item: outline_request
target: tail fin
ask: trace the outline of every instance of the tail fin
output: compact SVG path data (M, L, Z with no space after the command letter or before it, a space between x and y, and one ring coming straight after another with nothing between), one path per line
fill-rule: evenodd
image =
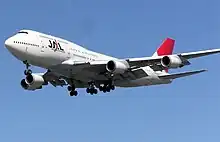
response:
M168 55L172 55L175 43L175 40L170 38L165 39L164 41L153 55L154 56L159 56ZM168 69L165 69L165 72L168 72Z
M176 41L170 38L168 38L164 40L164 41L153 55L154 56L160 56L167 55L171 55L173 52L175 42Z

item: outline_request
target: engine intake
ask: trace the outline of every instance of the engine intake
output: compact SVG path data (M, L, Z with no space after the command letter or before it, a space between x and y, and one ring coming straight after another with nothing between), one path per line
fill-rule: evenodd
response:
M22 89L23 87L26 91L27 90L29 86L26 82L25 79L22 79L21 82Z
M109 61L106 65L106 70L111 73L118 74L123 74L129 67L129 65L121 61L114 61L113 60Z
M45 84L45 80L44 79L41 75L35 74L30 74L26 76L26 78L21 80L21 84L22 88L24 88L26 90L33 90L40 89L43 87L41 86Z
M183 62L182 61L179 57L180 56L174 55L170 55L172 56L164 56L161 60L162 67L163 66L167 68L178 68L183 66Z

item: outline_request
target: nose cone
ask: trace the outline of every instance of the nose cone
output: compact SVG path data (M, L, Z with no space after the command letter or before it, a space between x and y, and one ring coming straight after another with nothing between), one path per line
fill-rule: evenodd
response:
M24 45L22 44L16 44L15 41L16 38L13 36L9 38L5 41L5 46L12 55L13 55L20 60L22 60L22 61L26 59L24 59L26 56L26 49ZM18 39L16 40L20 40L22 39Z
M13 40L12 42L11 38L8 38L5 42L5 47L10 50L11 49L13 45Z

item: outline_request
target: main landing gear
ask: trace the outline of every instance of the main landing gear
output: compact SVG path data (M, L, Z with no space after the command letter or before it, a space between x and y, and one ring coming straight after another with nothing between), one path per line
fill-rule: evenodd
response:
M91 95L99 93L98 92L97 88L96 90L95 87L94 82L89 82L89 86L86 90L86 92L91 94Z
M103 93L110 92L111 90L115 90L115 86L111 84L104 84L104 86L100 86L99 89L100 91L105 92Z
M101 85L98 87L99 89L99 91L105 92L104 93L112 91L110 90L115 90L115 86L111 83L113 82L108 82L110 83L107 83L102 86ZM99 93L98 92L97 88L96 90L95 87L95 86L94 82L90 82L89 85L89 86L86 90L87 93L91 94L91 95Z
M74 89L76 89L74 85L70 86L67 87L67 88L70 93L70 96L77 96L78 94L78 92Z

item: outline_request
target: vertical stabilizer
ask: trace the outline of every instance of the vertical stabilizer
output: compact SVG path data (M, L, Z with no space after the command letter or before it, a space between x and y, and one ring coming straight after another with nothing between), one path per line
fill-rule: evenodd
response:
M168 55L172 55L173 53L174 46L175 44L175 40L170 38L167 38L167 40L166 38L157 50L153 55L154 56L159 56ZM168 69L164 70L167 72L168 72Z
M175 40L171 39L172 38L168 38L164 40L164 41L157 50L154 54L153 56L157 56L170 55L173 53L174 46L175 44Z

